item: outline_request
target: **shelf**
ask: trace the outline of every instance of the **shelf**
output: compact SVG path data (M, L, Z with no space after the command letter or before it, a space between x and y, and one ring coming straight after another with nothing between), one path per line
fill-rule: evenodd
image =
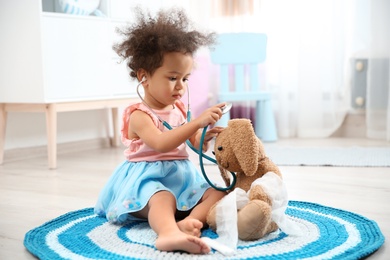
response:
M90 15L89 16L77 15L63 13L55 12L47 12L43 11L42 14L43 17L63 18L75 19L94 20L111 20L107 17L103 17Z
M66 102L60 102L56 103L52 102L48 103L0 103L0 164L2 164L4 156L5 133L7 121L7 113L12 112L45 113L46 117L47 139L48 163L49 169L57 169L57 114L61 112L80 111L102 109L110 109L111 111L113 133L112 146L119 146L120 142L119 114L118 113L119 107L123 107L135 102L140 102L136 97L131 99L122 97L123 98L112 99L108 98L100 100L89 100Z
M60 5L58 0L41 0L41 7L42 13L49 14L49 13L54 14L66 15L72 17L77 17L92 18L90 17L97 18L105 18L109 17L109 12L108 8L110 0L100 0L99 6L96 8L99 10L106 16L104 17L96 16L92 14L90 15L78 15L68 14L64 13ZM87 1L91 1L93 0L89 0Z

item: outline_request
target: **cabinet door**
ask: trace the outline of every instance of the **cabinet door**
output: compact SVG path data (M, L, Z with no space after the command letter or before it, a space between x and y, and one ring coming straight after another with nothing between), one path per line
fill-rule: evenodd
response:
M111 95L110 84L109 80L110 76L111 47L108 30L108 22L103 19L93 18L52 16L48 15L42 17L42 36L45 95L46 101L65 100L74 100L103 98Z

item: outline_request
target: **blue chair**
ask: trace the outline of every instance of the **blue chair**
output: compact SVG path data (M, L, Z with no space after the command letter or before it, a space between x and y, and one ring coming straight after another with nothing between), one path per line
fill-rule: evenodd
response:
M271 94L260 89L258 67L259 64L264 62L266 58L266 52L267 38L266 34L256 33L225 33L217 35L217 45L210 52L212 63L216 64L220 66L220 87L218 95L218 102L224 102L247 101L256 101L255 120L255 130L256 134L262 141L271 142L277 140L277 134L271 100ZM228 112L218 121L218 125L222 126L226 126L230 116ZM234 71L234 77L229 76L229 71ZM245 86L248 81L249 87ZM229 85L234 85L234 88Z

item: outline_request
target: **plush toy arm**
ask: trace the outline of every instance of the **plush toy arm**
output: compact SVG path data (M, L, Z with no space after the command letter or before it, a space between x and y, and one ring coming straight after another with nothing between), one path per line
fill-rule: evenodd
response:
M272 206L272 202L268 195L267 194L264 190L260 185L256 185L250 189L249 196L249 200L259 200L263 201Z
M220 169L221 176L225 183L226 187L230 186L231 180L230 182L230 178L228 174L227 170L218 165L219 171Z

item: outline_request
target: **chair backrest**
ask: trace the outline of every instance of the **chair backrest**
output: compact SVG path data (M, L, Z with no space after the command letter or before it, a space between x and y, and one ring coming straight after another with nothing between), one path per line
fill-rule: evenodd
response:
M258 65L266 60L267 35L260 33L224 33L217 36L217 45L210 52L212 63L220 65L220 78L221 92L229 92L229 67L234 65L235 92L241 92L245 91L245 66L249 66L250 91L259 91Z

